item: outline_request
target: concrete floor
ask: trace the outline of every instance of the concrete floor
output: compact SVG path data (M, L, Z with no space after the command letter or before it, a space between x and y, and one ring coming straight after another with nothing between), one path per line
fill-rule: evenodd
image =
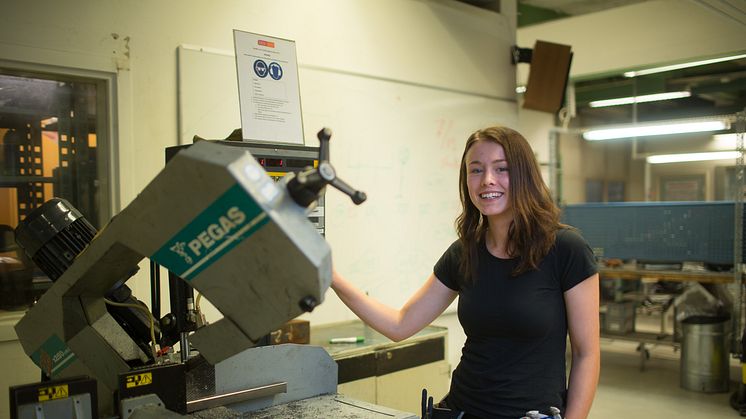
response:
M666 345L648 346L650 357L645 364L645 371L640 371L641 355L636 350L638 343L615 339L601 338L602 357L600 382L589 419L641 419L684 418L689 419L740 418L739 414L729 406L729 395L736 390L736 380L740 379L741 372L739 362L732 358L730 371L731 389L728 393L708 394L685 390L680 387L679 362L680 351ZM448 327L448 358L452 366L457 365L465 337L454 313L441 316L436 324ZM661 331L660 316L637 315L636 331L654 332ZM673 334L671 312L665 332Z
M590 416L591 419L615 418L625 419L668 418L706 419L721 418L739 418L739 414L731 408L728 401L731 393L736 389L736 382L732 381L729 393L706 394L682 389L679 383L679 352L668 346L658 346L649 348L650 358L645 363L644 371L640 370L641 360L636 343L602 339L601 346L602 351L601 374L600 381ZM741 370L736 359L731 364L731 379L738 379Z

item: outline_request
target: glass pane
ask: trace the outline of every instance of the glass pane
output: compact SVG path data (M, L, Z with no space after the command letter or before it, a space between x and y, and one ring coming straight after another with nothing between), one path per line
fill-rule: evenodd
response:
M13 230L30 212L51 198L58 197L66 199L84 215L89 222L99 229L101 193L99 184L109 184L100 178L101 155L97 132L106 132L106 127L99 126L98 106L101 102L99 95L105 95L99 81L60 76L0 74L0 309L22 308L43 292L43 273L36 269L15 243Z

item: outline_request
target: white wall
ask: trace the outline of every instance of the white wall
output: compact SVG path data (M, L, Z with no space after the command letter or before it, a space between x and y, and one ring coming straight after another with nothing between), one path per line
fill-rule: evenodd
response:
M16 313L0 311L0 367L2 371L0 378L0 418L9 418L9 387L14 386L31 383L38 381L41 375L39 369L27 355L23 351L21 347L18 343L14 329L15 325L22 316L22 314L17 312Z
M273 2L233 0L206 3L198 1L120 1L76 0L63 2L10 0L3 5L0 17L0 59L114 73L119 83L117 95L119 191L120 208L126 206L163 166L163 149L177 142L177 93L176 48L182 43L229 51L233 48L232 29L238 29L296 40L299 65L316 67L456 91L514 99L514 73L508 69L509 53L495 53L494 35L497 30L513 44L515 35L515 1L502 2L506 17L453 0L324 0L306 1L278 0ZM136 293L147 292L142 274L134 287ZM314 131L306 133L308 145L315 145ZM311 92L314 86L301 86Z
M119 90L120 155L122 205L126 205L163 165L162 148L176 143L176 47L183 43L225 50L233 50L232 28L274 35L298 41L298 63L444 87L462 91L501 95L513 88L513 75L498 77L489 72L499 65L500 58L490 50L489 38L481 36L494 22L490 12L450 0L384 0L373 2L359 0L275 1L271 2L228 0L208 4L197 1L115 1L75 0L66 2L5 0L0 17L0 59L114 72L127 81Z
M703 57L722 56L730 53L746 51L746 27L695 2L676 0L656 0L631 5L521 28L517 32L518 46L532 48L536 40L540 40L570 45L574 54L570 74L571 79L582 79L604 74L617 74L630 69L639 69L663 64L684 62ZM584 166L588 161L573 160L576 156L563 157L563 171L566 175L562 194L572 203L584 195ZM526 118L527 112L522 109L519 113L519 123L523 130L532 132L537 145L541 146L542 137L548 138L550 129L554 126L554 118L546 113L543 119L535 117L533 110L530 117ZM642 161L633 161L628 164L636 169L630 171L627 178L628 200L644 200L640 176ZM530 66L521 63L518 67L518 82L525 85ZM568 162L575 162L580 165L568 167ZM599 159L598 154L593 157L588 153L587 158ZM580 138L576 145L583 144Z
M300 68L318 68L407 84L504 99L510 110L504 115L495 115L502 120L516 120L514 68L509 64L509 51L498 49L515 43L515 0L502 1L502 15L452 0L224 0L209 2L193 0L126 1L108 0L4 0L0 10L0 66L95 73L109 77L117 83L113 100L116 144L113 173L117 183L113 204L116 212L127 206L163 166L164 148L177 144L177 46L185 44L225 51L233 51L233 28L295 40ZM314 324L349 319L354 317L329 291L326 302L310 317ZM334 264L343 271L350 262L344 259L344 250L365 238L330 234L331 248L340 250ZM147 266L142 264L140 274L128 283L139 297L148 302ZM398 128L375 126L376 116L371 114L371 126L362 126L361 130ZM327 228L333 232L336 213L328 213ZM427 266L421 266L423 281L435 262L434 256ZM400 239L392 237L383 247L402 246ZM315 145L314 132L306 132L306 145ZM464 141L468 133L453 133L456 142ZM314 86L301 86L301 91L314 91ZM417 241L425 238L418 237L406 246L418 246ZM457 191L443 191L458 200ZM375 267L387 261L371 260ZM340 175L355 186L355 179ZM368 220L366 224L373 225L382 220ZM336 199L330 191L327 203ZM393 280L381 273L382 280ZM380 141L388 141L384 132ZM425 130L421 135L433 135Z

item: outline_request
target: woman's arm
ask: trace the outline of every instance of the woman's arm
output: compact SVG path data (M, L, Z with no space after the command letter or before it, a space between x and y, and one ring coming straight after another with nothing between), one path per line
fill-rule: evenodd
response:
M392 308L368 296L340 275L334 270L331 287L342 301L350 309L364 322L383 335L394 341L398 341L408 338L428 325L447 308L458 294L444 285L432 274L418 291L398 310Z
M600 369L600 353L599 304L599 274L594 274L564 293L567 312L568 326L572 352L572 360L568 388L568 396L565 419L584 419L588 416L594 397L598 381Z

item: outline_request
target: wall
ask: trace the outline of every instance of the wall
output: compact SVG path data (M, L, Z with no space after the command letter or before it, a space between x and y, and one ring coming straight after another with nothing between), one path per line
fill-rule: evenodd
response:
M74 0L63 2L47 0L4 0L0 17L0 66L64 72L107 78L116 84L110 104L115 115L112 177L116 180L112 204L116 212L130 203L163 166L163 149L178 143L178 112L177 47L185 44L223 51L233 51L233 28L296 40L301 82L313 79L311 72L323 72L325 77L360 78L417 89L475 97L504 104L489 120L513 125L517 119L514 88L516 75L509 61L509 46L515 44L515 0L502 0L502 15L452 0L274 0L224 0L213 2L165 0L159 1ZM407 246L399 236L418 223L397 216L401 207L384 214L367 210L354 214L350 204L336 192L327 193L327 234L335 255L335 267L342 271L354 271L356 262L366 264L366 280L397 291L390 304L400 304L426 278L439 254L454 238L452 208L441 212L431 227L452 232L434 242L427 228L408 238ZM417 182L432 181L431 171L450 173L438 199L449 195L457 207L458 201L454 180L462 142L474 128L455 125L450 130L434 125L403 131L421 143L433 138L430 145L411 151L413 164L406 176L410 206L423 205L432 198L417 192ZM388 114L382 121L379 115L366 115L369 124L353 127L367 134L376 133L382 147L393 150L398 142L407 141ZM309 317L314 324L354 318L330 291L325 302ZM337 169L347 182L369 192L370 197L387 193L387 178L375 185L363 185L356 172ZM301 84L302 105L324 102L323 86ZM428 146L437 147L443 142L455 153L447 163L427 161ZM137 295L148 301L147 266L141 263L141 273L128 283ZM399 257L392 268L387 258L402 249L420 254L427 263L408 263ZM330 120L355 111L356 90L349 90L346 100L353 105L327 111ZM407 113L441 103L407 103L405 94L394 106L408 106ZM376 152L379 144L371 143L345 146L370 154ZM316 146L315 129L306 129L306 145ZM345 223L355 222L363 231L351 231ZM459 106L456 102L450 118L459 119ZM304 107L318 121L324 116ZM402 281L397 277L404 272L412 277ZM381 97L381 104L397 98ZM373 240L366 236L368 231L377 234ZM352 255L364 255L368 256L357 261ZM354 138L352 129L344 137Z
M39 380L41 375L38 368L32 361L23 351L17 340L15 332L13 328L21 317L21 313L15 312L5 312L0 309L0 358L3 372L0 376L0 387L3 391L0 394L0 418L9 418L9 387L19 385L35 382Z
M518 46L529 48L538 40L571 45L574 53L570 75L571 79L585 79L604 74L618 74L629 69L637 69L670 63L684 62L703 57L721 56L746 50L746 27L694 2L675 0L655 0L521 28L517 32ZM580 156L571 154L581 152L564 149L570 155L562 156L564 177L563 194L567 202L574 202L584 196L585 180L585 162L604 157L589 150L583 152L584 163L580 166L569 166L570 161L581 165ZM631 160L626 163L630 167L627 177L627 200L644 200L644 160ZM542 120L532 114L526 119L526 111L521 109L519 113L519 123L522 129L531 131L536 138L549 136L549 132L555 125L553 116L546 114ZM530 66L521 63L518 67L518 84L525 84ZM572 144L579 146L585 142L580 138Z
M11 1L0 17L0 59L86 69L115 74L119 85L116 93L118 148L119 208L124 207L163 166L163 149L177 142L177 93L176 48L183 44L228 51L233 49L232 29L239 29L296 40L299 65L303 68L323 69L410 85L427 86L442 90L504 99L513 104L515 80L508 53L495 54L497 36L507 47L515 42L515 2L503 2L506 17L453 0L386 0L374 2L360 0L276 1L223 1L210 5L196 1L110 1L76 0L69 2L35 1ZM354 239L333 234L332 248L346 248ZM307 84L301 94L312 92L314 97L301 99L311 104L324 95ZM395 135L396 127L386 127L392 132L380 136L380 142L400 141ZM142 274L134 286L136 293L145 293L147 288ZM516 120L513 105L512 110L495 118L504 121ZM306 144L315 145L315 129L306 131ZM469 132L450 132L456 142L464 141ZM370 115L371 126L359 129L380 129L376 115ZM328 215L330 233L334 232L335 213ZM344 179L355 186L356 177L349 175ZM423 126L422 136L434 135ZM339 313L328 313L325 318L337 318ZM330 193L330 201L337 199Z
M647 172L650 190L647 199L653 201L661 199L660 180L661 176L702 175L705 180L705 200L718 200L716 192L722 185L723 179L716 176L716 169L735 165L735 160L727 160L648 165L645 159L647 155L732 150L736 147L734 141L716 139L707 134L693 134L641 139L634 144L632 140L623 139L595 142L584 141L579 135L566 134L561 137L560 152L562 159L564 185L569 187L563 190L563 202L569 204L586 202L584 182L589 179L608 181L625 181L625 195L627 201L645 201L645 173Z

